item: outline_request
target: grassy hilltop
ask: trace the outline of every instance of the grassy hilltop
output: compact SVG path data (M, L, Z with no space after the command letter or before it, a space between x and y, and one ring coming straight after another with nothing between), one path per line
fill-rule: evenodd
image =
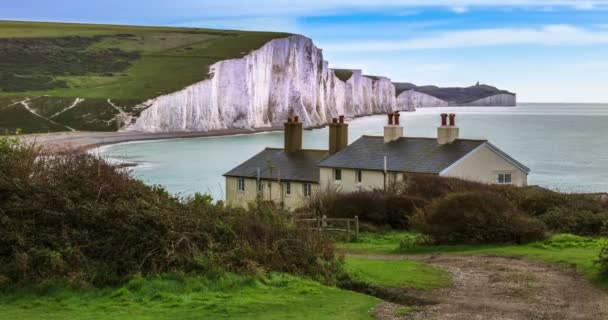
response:
M0 131L12 131L19 127L26 132L37 132L79 130L108 131L116 130L121 122L130 115L136 115L141 111L134 108L139 103L153 97L176 91L191 84L208 78L208 69L213 63L223 60L241 57L271 40L290 35L282 33L233 31L204 29L55 23L0 21Z

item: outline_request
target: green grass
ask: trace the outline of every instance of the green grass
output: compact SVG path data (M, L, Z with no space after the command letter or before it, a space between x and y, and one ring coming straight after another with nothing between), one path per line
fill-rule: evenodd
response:
M449 277L447 273L441 269L430 266L422 262L407 260L380 260L361 258L346 258L346 265L348 272L355 280L381 287L393 287L423 289L434 289L444 287L449 284Z
M359 242L341 244L347 252L356 253L393 254L425 254L448 253L471 254L487 254L526 257L546 262L575 267L577 271L593 283L608 290L608 277L601 275L599 266L595 263L602 245L608 240L582 237L566 234L556 235L545 241L531 243L522 245L408 245L412 239L418 239L417 235L407 232L400 233L390 233L382 235L363 234ZM400 243L406 243L405 248L400 247Z
M243 57L251 51L259 48L272 39L286 37L291 34L283 33L235 31L189 28L148 27L58 23L0 21L0 41L8 58L0 64L0 97L19 99L44 96L49 112L70 106L65 102L77 98L94 99L88 105L94 104L100 106L101 110L91 112L90 108L77 107L67 119L52 119L63 125L81 130L98 131L116 130L116 123L110 119L118 113L100 101L111 100L128 100L131 106L152 98L180 90L189 85L209 78L209 67L218 61ZM66 131L66 127L54 125L43 119L35 119L18 108L7 108L0 102L0 131L22 128L26 132ZM92 119L99 114L102 118Z
M276 273L263 281L235 275L226 275L213 280L203 277L184 277L174 276L151 278L135 278L121 288L93 289L69 289L64 286L31 287L8 291L0 294L0 319L22 320L39 319L89 319L93 320L110 319L298 319L373 319L369 311L380 302L377 298L321 285L315 282Z
M358 241L342 243L339 245L348 252L357 254L358 253L363 254L367 253L376 254L387 254L396 253L399 249L401 242L406 242L415 245L423 241L423 237L418 234L406 232L393 232L375 233L366 232L360 233Z

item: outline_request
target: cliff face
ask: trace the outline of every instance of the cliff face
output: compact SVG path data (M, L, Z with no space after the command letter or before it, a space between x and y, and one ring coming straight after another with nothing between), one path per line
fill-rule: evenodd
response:
M397 98L397 104L400 109L410 111L415 111L416 108L433 107L447 107L449 103L445 101L424 93L422 93L412 90L408 90L401 93Z
M129 125L125 130L153 132L186 131L205 131L229 128L256 128L281 125L288 116L298 114L307 127L327 123L330 118L342 114L351 117L395 110L397 106L394 87L389 78L363 76L360 70L354 70L352 76L346 82L339 79L323 59L322 50L315 47L310 39L302 36L295 35L285 38L271 40L259 49L251 52L241 59L226 60L218 62L211 66L209 79L189 86L179 91L148 100L142 104L148 106L133 124Z
M516 96L513 94L498 94L492 96L480 99L468 103L465 105L472 106L516 106Z

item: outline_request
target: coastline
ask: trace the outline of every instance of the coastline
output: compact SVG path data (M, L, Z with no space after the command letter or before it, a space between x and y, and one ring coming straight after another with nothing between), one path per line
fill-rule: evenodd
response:
M120 132L92 132L82 131L24 135L19 138L28 143L33 143L42 146L50 153L76 151L85 151L96 148L101 146L127 142L184 138L190 138L211 137L270 132L281 131L283 127L266 127L268 128L248 129L226 129L203 132L173 132L151 133L127 131Z

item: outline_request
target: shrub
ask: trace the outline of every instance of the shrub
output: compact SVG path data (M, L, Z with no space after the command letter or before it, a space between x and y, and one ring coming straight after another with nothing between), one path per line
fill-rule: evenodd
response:
M608 211L602 211L596 212L589 210L582 210L570 209L563 207L555 207L550 209L545 213L538 217L553 231L563 233L570 233L580 235L598 235L606 231L605 227L608 222Z
M439 243L466 243L470 244L493 243L520 243L543 239L545 235L545 225L537 219L519 213L507 199L497 193L485 192L466 192L452 194L437 200L428 207L418 212L414 219L414 228L430 236Z
M0 139L0 277L4 283L35 282L61 278L77 283L112 284L123 281L133 274L143 275L170 272L206 272L217 269L239 272L255 273L267 271L281 271L310 276L329 281L334 273L341 265L335 254L333 244L322 235L298 229L285 219L284 213L271 204L261 203L252 207L250 211L225 207L222 202L214 203L209 196L197 195L188 199L176 198L160 187L147 185L133 178L124 170L110 165L102 159L84 153L69 153L53 156L41 156L40 150L33 146L25 146L14 140Z
M380 227L405 230L409 228L411 218L417 209L425 206L429 202L419 197L397 194L386 192L365 191L361 192L346 193L326 192L320 193L317 208L323 208L317 213L333 217L351 218L357 215L361 223Z
M603 274L608 277L608 244L606 244L600 251L600 253L597 262L599 265Z

